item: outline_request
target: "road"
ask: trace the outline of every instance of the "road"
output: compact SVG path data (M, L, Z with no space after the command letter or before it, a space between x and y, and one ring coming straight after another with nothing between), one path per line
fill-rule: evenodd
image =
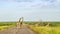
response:
M35 32L31 30L26 26L23 25L23 27L19 28L16 27L8 29L9 30L1 31L0 34L37 34Z

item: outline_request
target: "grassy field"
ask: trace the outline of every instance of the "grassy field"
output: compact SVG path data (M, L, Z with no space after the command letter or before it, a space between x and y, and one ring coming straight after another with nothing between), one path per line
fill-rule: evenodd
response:
M43 26L39 25L37 26L34 24L38 22L32 23L34 22L30 23L32 22L28 23L25 24L29 24L29 28L34 31L38 33L39 34L60 34L60 22L49 22L51 24L49 26L45 26L48 22L43 22ZM41 24L41 23L40 22L40 24Z
M40 23L36 22L25 22L23 23L27 24L28 27L32 30L36 32L38 33L36 34L60 34L60 22L40 22ZM0 31L4 31L3 30L11 28L12 26L16 26L16 22L0 22ZM49 23L51 24L49 26L45 26ZM36 25L38 23L37 27Z
M40 27L36 27L32 26L30 28L39 34L60 34L60 27L42 27L44 26Z
M2 31L10 28L16 25L16 23L14 22L0 22L0 31Z

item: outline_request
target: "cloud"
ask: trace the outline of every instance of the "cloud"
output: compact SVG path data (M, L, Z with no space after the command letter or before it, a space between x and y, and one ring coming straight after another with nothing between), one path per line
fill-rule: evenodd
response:
M60 0L0 0L0 16L1 16L0 20L4 21L3 20L17 20L18 18L17 17L24 16L28 21L30 18L32 21L34 19L38 20L40 17L43 18L43 20L47 20L48 19L48 20L51 19L51 20L60 20L60 16L59 16L60 15L60 9L57 9L57 8L60 8ZM31 17L33 18L31 19ZM2 7L3 7L3 8ZM5 8L4 7L5 7ZM56 8L56 9L55 8ZM4 12L4 13L3 13ZM38 18L38 19L37 18Z
M41 6L41 7L46 6L53 6L57 4L58 4L59 1L57 0L0 0L1 1L10 2L11 3L15 3L19 5L22 5L22 7L24 3L24 6L28 6L32 7Z
M39 8L43 7L44 9L44 7L51 8L49 7L55 8L53 7L58 7L60 2L58 1L60 0L15 0L15 3L16 1L18 5L26 7L41 7Z
M28 8L60 8L60 0L0 0L0 4L2 8L2 6L5 7L15 7ZM1 3L1 1L2 1L2 2Z

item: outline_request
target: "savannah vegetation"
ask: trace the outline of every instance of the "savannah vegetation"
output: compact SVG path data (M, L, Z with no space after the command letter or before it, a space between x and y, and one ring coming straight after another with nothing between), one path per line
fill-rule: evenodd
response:
M25 23L28 27L29 28L34 31L38 34L60 34L60 22L24 22L24 25ZM16 26L16 22L0 22L0 31L2 31L10 28Z
M0 31L2 31L10 28L16 25L16 22L0 22Z
M25 23L29 25L27 26L32 30L39 34L60 34L60 22L31 22L27 23L27 22Z

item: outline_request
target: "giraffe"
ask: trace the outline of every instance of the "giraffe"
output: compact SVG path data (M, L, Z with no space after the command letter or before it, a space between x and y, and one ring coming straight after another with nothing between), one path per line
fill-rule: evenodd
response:
M23 24L23 17L21 17L17 23L17 28L21 28Z

